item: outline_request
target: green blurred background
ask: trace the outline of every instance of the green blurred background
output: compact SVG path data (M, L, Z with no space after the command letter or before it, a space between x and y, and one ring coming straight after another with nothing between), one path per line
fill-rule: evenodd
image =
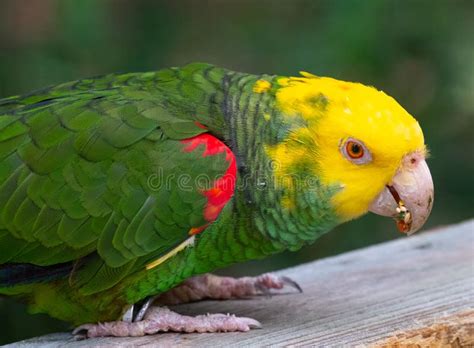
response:
M70 80L113 72L147 71L199 61L208 62L231 69L254 73L297 74L300 70L376 86L394 97L420 121L432 155L429 161L436 188L435 206L426 228L454 223L472 216L474 189L473 181L474 79L474 1L438 0L387 1L381 0L286 0L143 1L137 0L1 0L0 5L0 97L24 93L37 88ZM321 238L315 245L294 253L286 253L263 261L232 267L226 273L239 274L254 274L288 266L401 237L390 220L374 216L368 216L343 226ZM54 331L70 329L67 325L41 315L29 316L24 306L0 298L0 344Z

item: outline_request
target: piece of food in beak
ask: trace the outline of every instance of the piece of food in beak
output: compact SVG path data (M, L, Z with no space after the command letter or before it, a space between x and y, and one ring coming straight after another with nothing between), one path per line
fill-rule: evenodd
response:
M401 166L392 180L373 202L368 210L379 215L393 217L396 221L398 229L402 232L410 235L421 228L430 214L432 208L434 196L434 190L433 183L430 172L425 160L424 153L420 152L415 152L405 156L402 161Z

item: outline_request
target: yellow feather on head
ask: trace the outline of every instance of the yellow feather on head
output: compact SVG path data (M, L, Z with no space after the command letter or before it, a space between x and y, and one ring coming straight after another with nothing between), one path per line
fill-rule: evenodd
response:
M302 73L302 77L279 78L278 82L280 86L276 92L276 101L280 110L291 123L291 117L299 117L305 121L305 125L292 132L286 141L267 149L268 156L280 163L274 174L278 176L289 175L293 163L302 156L308 157L314 164L314 171L324 185L335 185L341 188L332 198L332 203L341 219L348 220L359 216L367 212L370 204L389 182L400 166L402 159L406 154L417 151L425 153L425 149L423 133L417 121L391 97L383 92L361 84L341 81L325 77L317 77L308 73ZM371 158L367 163L355 163L345 156L342 148L348 139L354 139L362 143L370 154ZM301 146L295 145L299 142Z

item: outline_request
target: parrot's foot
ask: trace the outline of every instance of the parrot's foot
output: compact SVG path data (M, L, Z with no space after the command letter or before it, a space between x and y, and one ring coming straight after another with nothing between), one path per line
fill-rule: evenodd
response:
M124 337L127 336L141 336L169 331L186 333L197 332L201 333L224 332L244 332L254 328L260 328L261 324L257 321L253 319L244 317L237 317L233 315L215 314L199 315L195 317L181 315L172 311L165 307L150 307L142 320L137 322L129 322L121 321L82 325L76 328L72 333L78 338L86 338L108 336Z
M204 299L215 299L219 300L245 298L263 294L268 296L272 295L271 289L281 289L287 286L294 288L301 292L301 287L294 281L287 277L267 273L256 277L247 277L239 278L223 277L209 274L193 277L188 279L178 286L158 296L153 303L164 305L171 305L196 301Z

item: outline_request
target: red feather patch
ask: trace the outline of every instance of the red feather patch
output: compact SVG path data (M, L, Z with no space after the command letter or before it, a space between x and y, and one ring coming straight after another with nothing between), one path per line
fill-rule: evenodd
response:
M203 144L205 148L202 157L212 156L223 153L226 153L226 161L229 162L229 166L223 176L213 182L212 188L202 191L203 195L208 199L203 213L204 217L208 222L212 222L216 220L219 214L225 205L231 198L234 192L235 188L237 170L236 159L230 148L217 138L207 133L204 133L188 139L182 140L182 143L187 145L184 149L185 152L192 152L199 146ZM196 234L201 232L206 228L208 224L191 229L190 234Z

